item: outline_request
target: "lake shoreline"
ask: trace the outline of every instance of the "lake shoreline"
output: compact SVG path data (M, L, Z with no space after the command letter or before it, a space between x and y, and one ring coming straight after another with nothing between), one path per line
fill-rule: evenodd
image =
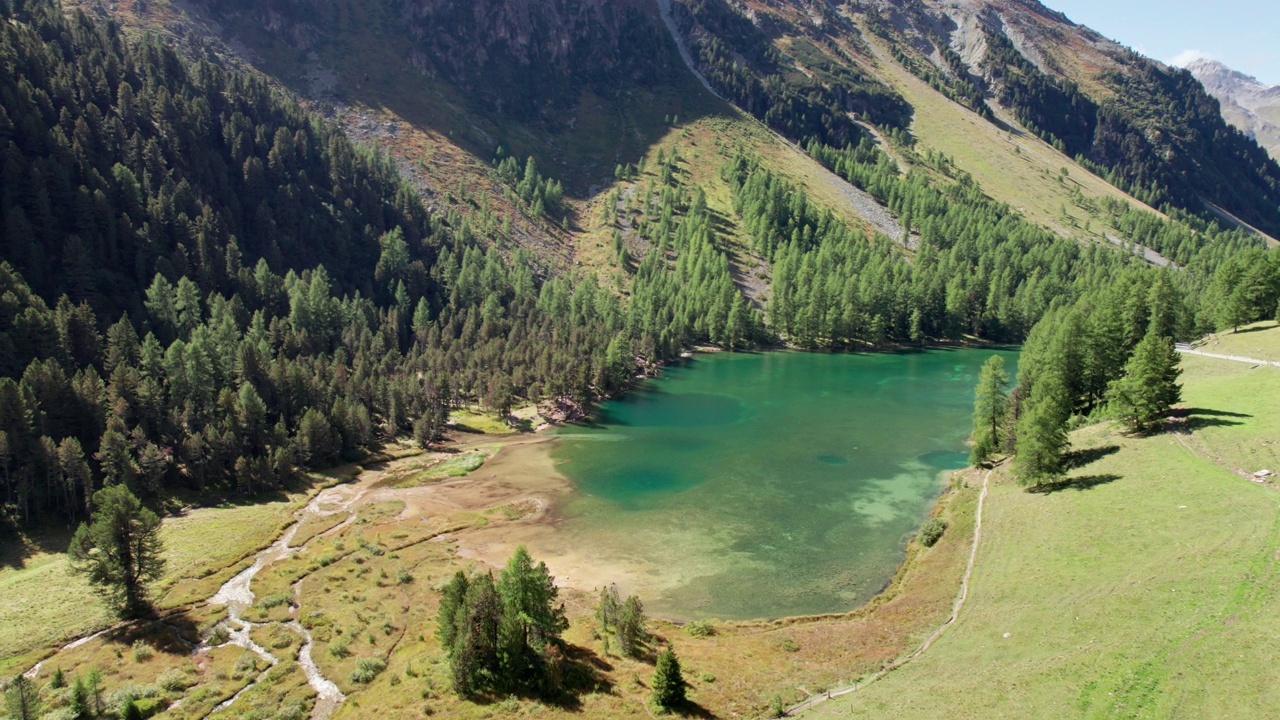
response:
M718 533L722 539L727 531L717 532L717 512L734 518L732 509L722 508L714 493L705 497L707 522L685 520L686 524L713 528L705 534L677 534L682 539L670 546L683 549L676 555L680 560L666 561L667 555L641 552L639 546L632 544L623 546L613 541L601 543L599 535L583 534L580 518L584 510L611 525L616 523L609 506L599 495L600 488L584 490L555 459L565 460L564 436L541 433L509 436L502 444L509 446L476 474L483 480L469 505L496 498L489 484L495 474L514 479L503 500L519 502L518 493L536 494L540 512L512 523L469 529L457 536L461 558L487 565L500 567L513 549L520 544L528 546L535 556L544 559L562 587L588 592L613 583L625 593L634 592L644 598L651 614L678 623L690 620L716 617L749 624L782 622L791 623L804 618L840 617L859 612L885 595L910 562L911 538L925 520L940 513L947 496L947 480L964 461L960 457L940 459L928 457L932 455L962 455L963 447L957 444L954 451L927 452L918 459L905 462L930 446L920 446L901 457L904 462L900 470L872 470L877 494L884 493L885 502L899 502L916 492L915 506L898 506L891 516L897 518L890 546L878 551L880 559L874 561L879 570L870 570L865 557L853 558L846 564L839 555L839 546L824 545L819 552L826 554L813 561L810 566L819 573L819 585L810 586L801 576L786 575L793 580L770 580L767 574L759 576L763 586L776 588L784 595L795 596L778 607L796 606L795 599L799 599L801 607L795 612L769 612L767 599L731 604L724 610L717 609L720 605L706 605L694 595L695 604L691 606L679 598L689 598L690 594L670 595L671 591L696 578L702 585L723 566L737 578L741 576L741 553L736 550L725 554L703 541L706 535ZM842 477L853 469L851 478L866 477L858 467L866 460L859 448L849 447L853 452L845 457L820 454L827 451L821 443L801 442L799 447L789 444L770 455L788 455L782 477L784 486L793 478L804 479L814 502L822 503L833 498L839 507L843 494L813 496L812 492L821 492L823 486L820 481L807 479L813 474L833 470L826 463L843 467L835 468ZM871 367L890 367L890 377L896 383L913 383L917 372L937 373L923 368L943 368L949 376L950 415L956 415L957 394L963 395L967 416L971 383L968 377L974 358L968 356L952 358L949 354L937 355L934 347L934 359L904 360L905 366L882 357ZM618 430L597 426L602 417L600 409L582 427L587 437L571 434L566 437L586 440L618 439ZM741 368L730 377L751 379L756 362L745 358L733 359L725 358L718 367ZM652 402L654 398L668 396L675 386L668 386L667 391L643 392L629 399L624 397L619 401L627 404ZM852 382L861 383L863 363L851 362L855 370L847 370L843 362L829 363L823 359L818 365L828 364L843 373L856 372ZM796 535L796 543L783 548L783 552L800 552L809 555L805 542L819 542L810 535ZM841 588L848 576L860 578L856 593L826 591L822 587ZM692 364L676 362L672 365L681 369L674 375L676 384L683 383ZM635 524L630 511L624 506L617 517L626 528ZM493 442L488 437L458 438L465 446ZM597 448L622 448L617 445L600 445L594 442L584 447L595 453ZM792 361L784 366L783 377L790 377L797 366ZM866 451L877 444L874 439L866 438L866 442L855 441ZM685 548L695 547L696 562L690 565ZM954 418L942 426L951 428L944 437L952 438L956 424ZM639 429L630 427L624 422L622 437L628 437ZM887 396L895 399L900 392L895 384ZM738 480L740 487L753 487L753 481ZM675 437L684 437L682 426L678 422ZM730 432L737 434L737 420L732 420ZM779 531L765 528L760 531L769 536ZM670 525L671 519L657 518L659 524ZM917 489L912 491L902 490L902 482ZM625 540L627 531L620 527L617 534ZM929 397L929 385L918 391ZM830 610L820 607L814 609L815 599L817 605L835 606ZM575 465L574 477L584 470ZM847 594L855 595L842 602L839 598ZM953 440L947 439L942 446L950 447ZM753 606L763 604L759 612L753 611ZM719 546L727 548L732 545L722 541ZM804 361L799 369L809 366L809 361ZM633 482L618 476L618 482ZM834 547L835 565L830 559ZM894 472L907 474L895 478ZM605 437L590 437L601 432ZM830 452L847 453L833 448ZM853 512L867 512L854 507ZM704 352L715 348L698 348ZM681 384L682 391L690 389ZM624 453L636 452L628 448ZM878 412L870 409L865 414ZM859 532L855 526L850 532Z
M511 484L512 493L500 500L515 502L528 496L539 501L540 512L512 522L461 529L450 536L459 559L501 569L517 545L526 545L537 560L546 562L558 586L563 590L593 595L606 585L617 584L625 594L637 593L645 600L642 579L651 568L626 562L602 563L586 547L575 552L564 550L562 544L547 542L563 530L563 508L579 491L570 477L554 469L554 461L545 465L553 469L551 476L529 476L530 481ZM716 619L716 623L741 628L776 628L836 620L862 619L877 608L901 594L905 578L912 575L923 549L912 537L901 549L901 558L893 575L869 598L845 611L730 620ZM495 500L491 463L502 457L508 446L504 446L493 459L470 476L451 483L450 501L468 509L481 510L484 502ZM974 467L938 472L938 494L921 523L930 518L952 514L957 496L956 478L970 474ZM547 435L536 440L509 443L550 456L551 448L561 439ZM650 612L650 617L680 627L695 619ZM529 462L524 451L513 458L508 454L505 465ZM459 446L460 451L490 442L473 441ZM534 463L543 467L543 460Z

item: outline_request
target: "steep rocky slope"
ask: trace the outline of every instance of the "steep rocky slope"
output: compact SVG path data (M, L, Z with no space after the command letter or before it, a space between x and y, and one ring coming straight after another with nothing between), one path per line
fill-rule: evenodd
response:
M1275 158L1280 158L1280 86L1267 86L1252 77L1236 71L1217 61L1202 59L1192 62L1187 68L1222 105L1222 111L1226 120L1255 139Z
M1098 207L1102 201L1233 217L1273 235L1280 231L1280 168L1254 142L1222 121L1217 104L1189 74L1152 62L1033 0L875 0L851 4L750 0L532 2L525 0L400 0L371 7L348 0L214 0L199 7L167 0L105 7L92 0L78 4L114 14L133 26L168 32L191 17L226 49L343 121L350 133L383 146L438 208L468 217L480 205L490 214L481 235L532 249L551 266L604 263L590 248L598 233L588 220L616 185L615 170L653 159L655 150L679 143L671 126L727 117L729 132L705 137L714 142L763 139L687 71L661 11L716 94L798 146L813 140L835 146L854 145L868 133L902 162L901 149L915 144L950 156L991 195L1059 234L1100 242L1125 240ZM551 222L530 216L491 175L491 161L498 147L517 157L534 156L545 173L565 183L569 213ZM799 153L784 151L778 165L795 179L812 178L832 207L861 225L860 212ZM1076 183L1061 183L1054 176L1065 167Z

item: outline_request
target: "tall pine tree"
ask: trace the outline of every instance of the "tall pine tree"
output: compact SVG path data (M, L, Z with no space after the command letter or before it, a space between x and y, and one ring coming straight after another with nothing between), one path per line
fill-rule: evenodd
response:
M1112 383L1108 395L1112 411L1135 433L1148 433L1157 427L1160 419L1175 404L1181 400L1181 387L1177 381L1181 373L1179 355L1171 338L1150 331L1138 345L1126 366L1124 375Z
M977 465L987 462L990 458L1002 445L1002 433L1008 406L1008 397L1007 388L1009 380L1003 357L994 354L983 366L975 393L975 400L972 437L973 443L970 456L970 464Z
M1066 384L1059 369L1052 369L1043 374L1033 387L1018 422L1014 471L1020 485L1043 486L1061 477L1065 471L1064 455L1069 443L1066 426L1070 417L1071 405Z

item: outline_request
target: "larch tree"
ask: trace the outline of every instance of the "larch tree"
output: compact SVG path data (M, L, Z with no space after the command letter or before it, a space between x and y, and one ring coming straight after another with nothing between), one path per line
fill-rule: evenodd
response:
M1070 417L1071 405L1068 390L1060 371L1051 370L1040 377L1026 401L1017 426L1016 455L1014 463L1015 475L1022 486L1042 486L1062 476L1065 470L1064 455L1069 443L1066 426Z
M83 575L122 617L138 617L150 609L146 584L159 578L164 568L163 548L159 534L161 522L157 514L148 509L123 485L112 485L93 494L93 509L90 521L79 526L72 539L68 551L73 572Z
M1005 369L1004 358L994 354L983 366L975 393L972 439L973 443L970 456L970 464L977 465L987 462L990 458L1002 445L1002 434L1008 407L1008 388L1009 377Z
M1180 357L1171 338L1160 336L1153 332L1148 334L1137 346L1125 369L1124 375L1111 384L1109 398L1113 412L1133 431L1142 434L1151 432L1172 406L1181 400L1181 387L1178 383Z
M41 715L42 702L39 690L35 682L20 674L13 678L4 694L4 706L7 716L15 720L37 720Z

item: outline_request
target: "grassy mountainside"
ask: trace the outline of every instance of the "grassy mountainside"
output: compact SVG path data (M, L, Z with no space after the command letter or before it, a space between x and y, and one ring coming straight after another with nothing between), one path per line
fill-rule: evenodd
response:
M1280 370L1221 360L1184 355L1184 408L1170 424L1171 432L1145 438L1129 438L1108 425L1090 426L1072 434L1077 463L1066 482L1052 492L1034 495L1016 486L1003 469L994 473L971 595L961 619L923 656L866 689L811 712L806 717L931 717L984 718L1007 714L1070 718L1139 717L1268 717L1280 712L1280 699L1261 670L1277 662L1277 650L1266 640L1278 630L1272 607L1280 593L1275 567L1278 546L1277 487L1249 482L1248 474L1280 463L1274 440L1280 430L1280 416L1271 400L1280 390ZM1242 333L1217 336L1208 343L1217 349L1273 355L1280 351L1280 327L1266 322Z

